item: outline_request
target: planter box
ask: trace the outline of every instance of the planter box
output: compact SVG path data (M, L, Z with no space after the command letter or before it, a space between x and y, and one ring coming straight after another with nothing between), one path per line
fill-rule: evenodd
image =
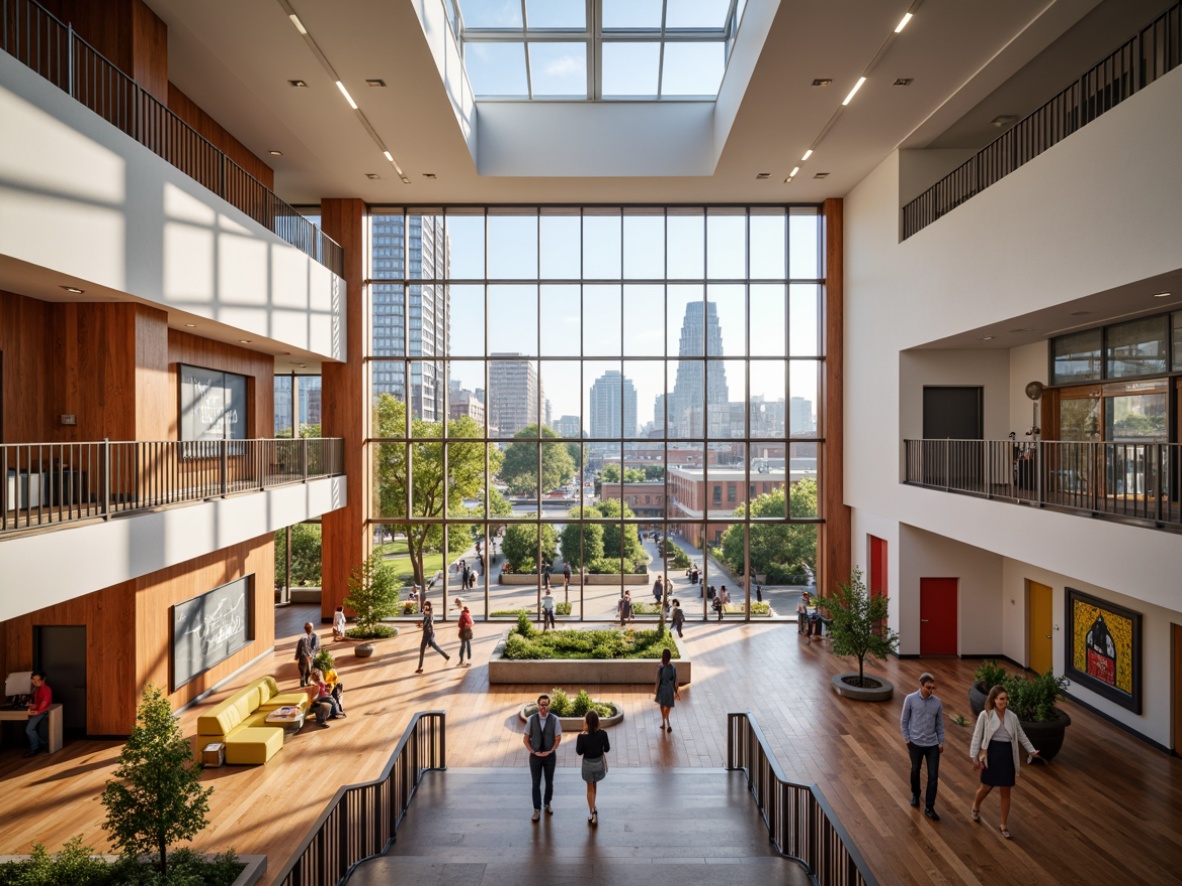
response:
M647 573L641 574L609 574L595 575L589 574L585 576L571 575L570 586L578 586L585 583L590 586L595 585L647 585L649 578ZM540 580L538 575L528 573L520 574L501 574L498 579L499 584L511 586L538 586ZM561 573L551 574L551 592L562 589L563 577Z
M238 855L238 861L244 865L243 869L231 886L254 886L263 876L267 869L267 855ZM28 861L31 855L0 855L0 863ZM112 864L119 856L103 854L91 857L104 859ZM51 857L56 853L50 852Z
M556 686L573 686L582 687L599 684L630 684L655 685L657 668L661 665L659 659L625 659L621 660L585 659L510 660L503 658L504 641L509 632L505 631L489 662L488 668L490 685L513 684L539 685L548 688ZM677 668L679 685L690 684L692 677L692 663L688 658L673 659L672 664Z

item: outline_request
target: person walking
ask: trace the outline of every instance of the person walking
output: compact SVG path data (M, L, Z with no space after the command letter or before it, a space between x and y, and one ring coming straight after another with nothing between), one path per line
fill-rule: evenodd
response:
M653 595L655 600L658 605L662 603L664 592L663 579L659 574L653 584Z
M607 732L599 728L599 715L595 710L589 710L584 717L584 731L578 735L576 743L576 753L583 757L580 774L587 785L587 799L589 812L588 823L593 826L598 826L598 817L596 802L598 782L605 778L608 771L608 762L606 754L610 751L610 743Z
M762 584L757 584L756 589L756 603L763 603Z
M532 822L539 822L543 802L547 815L552 814L553 781L556 765L555 753L562 740L562 726L557 716L549 715L550 697L544 694L537 698L537 711L527 719L523 736L523 743L529 754L532 789L533 811ZM540 783L545 776L545 793L543 798Z
M458 667L469 667L472 659L472 648L471 643L473 635L474 622L467 605L463 604L458 622L458 633L460 644ZM465 652L467 656L467 662L465 662Z
M673 630L675 630L679 638L683 637L683 626L685 619L685 615L679 604L679 599L672 599L671 625Z
M632 602L631 600L630 591L625 590L618 603L617 609L620 620L620 624L622 627L633 618Z
M435 632L433 624L433 617L432 604L428 601L423 603L422 636L420 646L420 655L418 667L415 673L419 674L423 673L423 667L425 652L429 646L440 654L444 656L445 660L450 661L450 656L435 642Z
M676 700L680 699L676 669L671 663L671 651L667 648L662 651L662 662L658 669L655 691L655 699L661 710L662 720L661 729L666 732L671 733L672 729L669 723L669 716Z
M541 601L543 620L543 631L547 631L556 627L555 620L555 600L551 593L551 589L547 586Z
M995 786L1000 790L1000 818L999 831L1006 840L1012 838L1007 826L1011 802L1011 790L1015 783L1020 766L1019 744L1033 757L1039 756L1039 752L1025 733L1017 716L1008 709L1008 692L999 684L989 691L984 709L978 718L971 742L970 757L980 770L980 786L976 792L971 811L972 820L979 823L981 804Z
M723 620L724 610L724 605L722 593L719 591L713 595L712 606L717 616L717 620L721 622Z
M901 732L908 749L911 764L910 775L911 796L910 805L917 808L919 801L921 766L926 759L928 775L923 814L933 821L939 821L940 817L934 808L938 788L939 760L944 748L945 736L941 701L934 693L936 684L935 679L930 673L924 672L919 679L919 689L905 697L900 723Z
M568 593L572 575L572 571L569 562L566 562L564 557L563 576L564 594Z
M298 663L300 678L300 687L308 686L313 661L320 650L320 638L314 631L314 625L308 621L304 626L305 633L298 639L294 657Z

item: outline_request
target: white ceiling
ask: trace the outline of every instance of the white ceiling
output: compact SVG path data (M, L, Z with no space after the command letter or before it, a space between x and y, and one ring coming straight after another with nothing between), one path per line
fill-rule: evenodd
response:
M276 192L292 204L317 203L321 197L359 197L371 203L544 203L814 201L846 194L896 147L981 146L999 133L987 123L997 113L988 102L996 92L1007 113L1024 113L1042 102L1095 60L1094 42L1112 49L1114 19L1129 33L1148 21L1165 0L825 0L750 0L750 7L774 7L774 20L713 175L669 177L479 176L427 45L415 6L436 0L291 0L291 5L412 183L401 183L277 0L147 0L169 27L170 79L275 170ZM1015 82L1014 77L1099 5L1102 22L1070 53L1050 53ZM783 180L835 114L851 85L875 62L868 80L791 184ZM917 13L902 34L893 35L894 27L910 7ZM832 78L831 88L812 87L814 78ZM385 89L366 88L366 79L384 79ZM308 82L306 90L290 87L293 78ZM896 78L911 78L909 87L892 86Z

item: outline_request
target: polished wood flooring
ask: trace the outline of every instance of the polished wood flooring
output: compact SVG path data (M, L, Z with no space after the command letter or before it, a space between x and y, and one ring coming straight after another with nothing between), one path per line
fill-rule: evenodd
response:
M967 815L978 777L966 757L972 729L949 725L937 806L944 819L934 824L908 806L908 761L897 726L903 698L925 668L936 674L947 714L969 714L966 693L975 662L954 659L892 660L870 668L896 683L895 700L877 705L850 702L833 695L829 679L850 666L830 653L827 642L807 643L793 624L690 622L684 642L696 674L673 713L673 734L661 733L651 687L587 687L593 695L621 703L627 718L612 730L612 766L673 770L723 767L726 711L752 711L789 778L819 784L882 884L1178 883L1182 857L1182 759L1162 754L1070 702L1065 706L1073 719L1062 753L1049 765L1023 768L1015 794L1008 842L997 833L997 797L987 799L979 825ZM416 676L419 634L409 625L368 661L353 657L350 642L325 645L338 654L349 716L322 730L310 723L267 766L208 769L202 778L214 787L209 826L195 842L196 848L269 854L273 873L284 864L339 785L365 780L378 774L415 710L447 709L448 767L514 770L521 789L485 814L529 830L529 779L520 739L519 706L550 686L488 686L485 663L506 624L476 624L475 666L456 668L455 622L438 625L438 638L453 657L450 663L429 649L425 674ZM59 754L22 759L20 744L8 744L0 755L0 853L25 852L37 840L53 850L77 833L99 849L106 847L99 796L115 765L119 742L73 741ZM318 614L317 607L293 606L276 611L277 650L206 701L211 705L259 674L275 673L283 686L297 685L293 645L304 621ZM708 821L670 809L669 828L704 831ZM180 715L182 729L192 736L200 705ZM577 767L573 748L564 748L558 765Z

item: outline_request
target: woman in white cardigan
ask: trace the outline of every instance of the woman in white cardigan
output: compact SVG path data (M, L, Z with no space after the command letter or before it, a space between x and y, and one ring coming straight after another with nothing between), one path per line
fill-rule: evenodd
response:
M999 787L1001 812L999 830L1004 839L1012 838L1007 826L1011 797L1011 789L1015 783L1020 763L1019 743L1033 756L1038 756L1038 751L1023 731L1017 716L1008 709L1008 695L1004 686L998 685L990 689L984 709L978 718L972 739L970 755L981 772L981 784L976 793L971 813L973 822L980 822L980 805L994 787Z

